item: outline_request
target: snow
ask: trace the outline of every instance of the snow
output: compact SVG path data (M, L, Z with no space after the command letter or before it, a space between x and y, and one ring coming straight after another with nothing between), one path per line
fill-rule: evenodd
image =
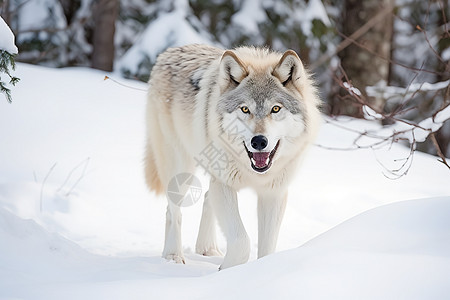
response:
M150 60L151 63L155 63L157 55L167 48L179 46L191 43L207 44L211 44L211 39L208 39L209 34L204 30L197 31L191 22L197 24L196 20L187 20L187 15L188 4L186 0L177 0L175 4L175 9L170 13L161 12L156 20L151 23L144 31L137 41L133 45L116 63L115 69L123 72L125 71L135 75L139 72L140 66L144 61ZM149 72L148 68L143 71Z
M442 123L449 119L450 119L450 105L447 105L446 107L439 111L438 112L435 116L432 117L432 121L435 123Z
M366 105L363 105L362 110L364 114L364 119L369 120L380 120L382 119L382 115L378 113L370 107ZM344 84L345 86L345 83Z
M35 0L31 1L27 1L20 4L20 16L18 19L17 29L22 32L18 37L22 43L23 42L34 37L35 33L32 32L37 29L45 29L49 28L56 29L63 29L67 27L67 24L61 4L56 0ZM39 32L40 39L46 39L49 34L44 30ZM40 24L38 28L36 28L36 24Z
M384 154L370 149L354 151L330 151L323 147L351 147L357 135L354 131L361 128L375 130L380 128L377 123L343 118L323 125L315 146L311 148L290 190L288 204L279 239L278 253L256 261L257 224L255 195L249 190L239 191L241 216L253 243L250 263L218 272L222 258L198 256L193 252L202 208L202 201L183 209L183 244L187 260L185 265L177 265L160 258L163 244L166 200L146 191L142 167L145 133L145 84L118 79L130 89L105 78L106 73L82 68L51 69L18 63L16 69L22 88L15 90L15 101L11 104L0 102L0 282L0 299L237 299L388 299L443 299L450 291L450 208L449 171L432 156L416 152L408 175L394 181L383 176L378 160L393 160L408 154L410 150L394 143ZM227 248L223 236L219 236L219 246L223 252ZM208 184L202 176L203 194Z
M331 26L331 23L329 19L324 6L321 0L309 0L305 10L303 11L302 16L300 20L303 32L310 35L312 27L312 21L316 19L322 21L325 26Z
M289 45L296 42L286 40L286 37L292 35L292 30L301 28L304 35L309 37L306 42L310 49L318 49L321 43L312 32L314 20L321 20L328 28L332 25L321 0L301 1L275 1L257 0L235 1L229 3L222 1L214 1L214 5L218 7L230 5L229 9L219 13L215 12L201 12L199 16L193 13L192 7L187 0L174 0L172 1L160 1L151 5L147 3L135 5L129 4L134 9L149 10L142 15L153 16L143 32L133 35L142 24L136 25L132 16L130 20L117 23L116 44L120 49L122 44L132 44L131 48L123 52L119 49L119 56L115 63L115 70L130 78L147 79L147 74L155 62L157 55L167 48L186 44L199 43L213 45L224 48L232 48L248 44L263 46L267 46L267 40L260 35L261 31L270 31L273 36L270 43L275 50L285 51L287 42ZM272 21L278 23L275 31L267 27ZM282 19L277 21L268 19L275 16ZM214 28L214 35L208 31L208 27ZM207 7L202 3L199 7ZM210 22L218 22L212 26ZM230 13L231 20L227 20ZM159 7L153 12L155 6ZM311 55L316 55L314 50ZM329 48L334 46L328 44Z
M290 22L290 18L300 25L304 34L308 36L312 36L312 21L317 19L323 22L327 26L331 26L331 24L322 1L318 0L314 0L308 1L305 6L300 3L289 4L278 1L246 0L248 1L242 1L242 5L236 14L232 15L232 23L242 30L245 35L259 35L260 31L259 25L267 21L267 11L273 11L281 16L285 16L286 22Z
M4 256L0 257L4 278L0 285L4 297L20 297L26 299L149 299L176 299L180 297L184 299L290 299L294 298L317 299L385 299L387 295L393 299L444 299L450 291L448 280L450 273L450 234L448 229L450 224L450 197L415 200L387 205L367 212L344 223L300 247L286 251L218 273L199 264L184 266L166 263L157 258L123 258L103 257L90 254L73 243L59 236L46 232L33 221L22 220L4 210L0 210L0 239L13 246L3 247ZM6 274L5 269L13 269Z
M357 145L361 146L365 146L385 140L384 144L390 144L392 139L390 137L394 136L395 139L400 139L407 140L411 143L421 143L425 141L431 133L436 132L444 125L444 123L450 119L450 105L447 106L437 111L436 114L423 120L417 124L406 120L398 120L392 125L381 128L375 128L375 130L366 130L363 125L358 131L365 136L362 140L366 143ZM382 120L384 117L365 104L363 107L364 118L367 120Z
M345 89L347 89L350 94L354 94L358 96L361 96L362 95L360 91L355 87L351 85L351 84L347 82L343 82L343 85Z
M450 119L450 105L447 106L438 111L435 115L423 120L417 124L415 124L409 121L398 121L390 126L386 126L382 129L377 129L376 135L376 139L381 140L385 140L390 143L389 137L395 135L396 138L407 140L411 143L420 143L425 141L432 132L437 132L444 124L444 123ZM376 119L381 120L382 116L365 105L363 109L366 119Z
M450 119L450 105L448 105L443 109L439 111L438 111L436 115L423 120L418 124L419 128L415 129L416 130L415 137L417 141L421 142L425 141L425 140L431 132L435 132L439 130L443 125L446 121ZM420 132L420 136L419 134L418 132Z
M450 60L450 48L445 49L443 52L442 50L441 58L445 61L446 61Z
M370 86L366 87L366 91L369 97L377 97L385 99L397 98L406 99L412 96L419 91L423 92L432 91L436 91L447 88L450 84L450 80L446 81L439 82L433 83L426 82L418 83L414 83L405 88L401 87L391 86L387 86L382 84L374 86Z
M416 124L409 121L402 122L398 121L394 124L378 132L378 136L382 139L387 138L395 133L398 138L407 140L411 143L419 142L420 143L425 141L432 132L437 132L450 118L450 106L447 106L437 111L435 115L425 119ZM414 83L405 88L392 86L387 86L384 84L379 84L375 86L366 87L366 90L369 96L379 98L391 100L395 100L399 102L414 96L418 92L438 91L446 88L450 85L450 80L433 83L426 82L418 83ZM366 117L371 120L376 119L381 120L383 117L366 106L362 107ZM348 86L345 87L351 92Z
M18 50L15 44L15 38L11 30L1 16L0 18L0 50L3 50L11 54L17 54Z
M233 15L231 19L232 23L236 25L240 28L242 28L244 34L249 35L255 35L259 34L259 29L258 25L266 21L266 14L264 10L261 5L260 0L246 0L248 1L243 1L241 9Z

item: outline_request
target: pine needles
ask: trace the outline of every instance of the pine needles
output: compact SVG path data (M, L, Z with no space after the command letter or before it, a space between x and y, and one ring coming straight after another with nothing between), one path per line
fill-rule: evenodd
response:
M13 70L15 69L15 60L14 62L15 55L3 50L0 50L0 92L4 94L8 102L10 103L12 102L11 91L8 87L4 80L4 76L2 79L3 74L6 74L9 78L9 83L7 84L15 86L18 82L20 79L11 75L10 73L10 69Z

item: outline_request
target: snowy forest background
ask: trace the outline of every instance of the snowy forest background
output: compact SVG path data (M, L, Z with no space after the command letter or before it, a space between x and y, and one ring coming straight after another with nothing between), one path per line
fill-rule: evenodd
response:
M0 299L405 299L447 299L450 292L450 243L449 150L450 128L449 69L450 49L449 1L370 0L262 0L204 1L200 0L130 1L106 0L0 0L0 210ZM182 243L187 264L174 264L161 258L167 201L146 188L142 164L145 141L146 81L157 54L169 47L193 42L213 44L227 49L244 44L265 45L281 51L291 48L298 52L317 80L324 103L323 123L317 138L289 189L289 198L278 242L277 253L257 260L257 197L253 190L243 189L238 192L240 215L251 240L250 263L217 272L223 257L208 257L194 253L203 200L183 209ZM208 177L199 169L203 199L208 189ZM226 238L219 231L218 244L222 252L226 251ZM421 153L418 149L438 156Z
M1 6L1 16L13 31L19 51L16 61L53 67L87 66L106 71L114 71L125 77L147 82L152 67L158 54L168 47L191 43L206 43L228 48L244 45L266 46L278 50L294 49L313 72L320 86L321 96L325 103L324 112L330 116L347 115L377 119L386 126L400 121L417 129L421 121L431 118L449 105L450 53L450 9L448 1L394 0L349 0L345 1L327 0L155 0L5 0ZM400 129L394 129L390 135L376 136L380 141L387 140L392 142L405 141L413 150L418 149L441 157L443 161L450 156L450 123L447 118L438 126L427 128L426 140L395 133Z

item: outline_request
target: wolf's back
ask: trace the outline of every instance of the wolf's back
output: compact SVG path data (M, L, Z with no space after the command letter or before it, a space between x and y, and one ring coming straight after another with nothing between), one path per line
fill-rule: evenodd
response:
M209 67L215 62L219 61L224 50L204 45L190 45L176 48L170 48L159 55L150 75L147 108L147 147L145 157L145 171L147 186L156 193L163 193L171 176L167 172L171 167L170 154L175 147L179 156L184 150L180 138L186 138L187 132L181 132L180 127L189 130L193 123L196 97L200 90L201 81ZM188 159L183 159L188 167L189 165ZM178 165L173 169L179 169Z
M189 45L181 47L170 48L159 55L151 73L149 89L157 89L160 94L163 94L168 102L179 100L193 100L198 92L200 88L199 84L203 74L213 61L217 60L221 57L223 50L205 45Z

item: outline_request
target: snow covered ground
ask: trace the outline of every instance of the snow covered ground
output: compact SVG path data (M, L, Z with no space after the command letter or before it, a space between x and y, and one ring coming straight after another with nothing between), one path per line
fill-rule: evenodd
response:
M402 162L394 159L408 157L409 149L394 144L389 151L332 151L316 146L312 147L291 189L287 211L280 234L278 253L256 261L256 198L250 190L239 192L242 218L252 241L251 262L217 273L222 258L198 256L193 251L201 213L201 201L183 210L183 240L187 261L185 266L169 263L160 258L163 244L165 209L166 202L146 190L143 178L142 163L144 139L145 84L120 80L134 88L123 87L103 77L111 74L80 68L54 69L18 64L16 75L22 79L13 92L13 104L0 99L0 299L299 299L445 299L450 293L450 172L432 156L416 153L409 174L397 180L386 179L379 161L394 166ZM316 144L328 147L346 147L351 145L355 137L353 133L331 124L324 124ZM339 122L339 126L377 128L377 124L348 119ZM218 240L223 251L226 245L222 235ZM203 180L204 193L208 182Z

